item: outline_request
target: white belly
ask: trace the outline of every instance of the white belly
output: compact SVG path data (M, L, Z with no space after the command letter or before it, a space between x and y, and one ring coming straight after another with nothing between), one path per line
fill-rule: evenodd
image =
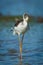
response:
M25 32L27 28L27 22L23 23L24 24L20 23L17 27L14 27L13 34L17 33L18 34L19 33L20 34Z

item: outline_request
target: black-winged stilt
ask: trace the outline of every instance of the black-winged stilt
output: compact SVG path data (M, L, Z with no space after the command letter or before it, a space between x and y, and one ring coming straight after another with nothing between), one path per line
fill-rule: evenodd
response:
M22 44L25 32L28 30L28 21L29 17L28 14L25 13L23 16L23 20L21 20L19 21L18 19L15 25L14 26L13 31L13 35L17 34L18 36L20 48L20 58L22 58ZM20 36L22 33L22 41L20 37Z

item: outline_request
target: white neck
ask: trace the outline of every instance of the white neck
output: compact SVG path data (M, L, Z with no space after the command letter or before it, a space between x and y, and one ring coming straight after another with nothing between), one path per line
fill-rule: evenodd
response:
M23 20L24 22L28 22L24 19Z
M26 22L28 21L24 18L24 14L23 17L23 21Z

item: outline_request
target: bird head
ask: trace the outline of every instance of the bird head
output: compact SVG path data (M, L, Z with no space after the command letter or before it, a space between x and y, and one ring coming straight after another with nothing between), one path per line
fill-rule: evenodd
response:
M26 13L24 13L23 18L24 21L25 19L26 23L29 19L29 15Z

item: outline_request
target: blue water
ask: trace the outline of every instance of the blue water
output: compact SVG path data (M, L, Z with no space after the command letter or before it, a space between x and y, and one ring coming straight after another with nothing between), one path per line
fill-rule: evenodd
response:
M0 21L0 65L43 65L43 23L30 23L30 30L27 31L29 32L26 32L24 39L22 49L23 47L22 56L22 62L20 61L19 54L20 54L19 51L19 44L17 35L13 36L12 32L10 30L11 28L14 24L14 22L9 22L11 21L7 22L2 21L1 23Z

